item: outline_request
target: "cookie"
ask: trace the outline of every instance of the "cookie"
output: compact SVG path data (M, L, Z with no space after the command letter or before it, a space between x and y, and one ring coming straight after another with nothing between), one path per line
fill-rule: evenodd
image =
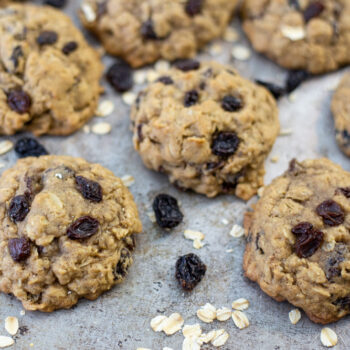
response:
M277 301L287 301L304 310L312 321L324 324L335 321L350 313L350 197L350 173L345 171L339 166L326 159L299 161L293 160L286 172L266 187L261 198L256 205L253 212L249 212L245 218L247 241L243 266L246 276L259 284L262 290Z
M274 98L266 89L243 78L230 67L213 62L201 63L191 60L178 62L174 67L140 93L132 109L131 116L134 134L134 147L140 154L146 166L151 169L166 173L172 183L183 189L189 189L213 197L221 193L234 194L243 199L248 199L256 193L258 188L263 185L264 162L279 132L278 112Z
M332 103L332 113L333 113L337 142L340 148L346 155L350 157L350 73L347 73L342 80L333 96Z
M82 159L65 156L43 156L38 158L31 157L19 160L14 167L4 172L0 180L0 291L12 294L20 300L26 309L50 312L56 309L69 308L76 304L79 298L95 299L103 292L123 281L132 262L131 252L135 246L131 234L140 232L142 228L132 196L121 180L110 171L97 164L91 164Z
M84 0L81 7L80 16L85 27L92 31L101 41L107 52L113 55L119 56L126 60L132 67L139 67L152 63L161 58L171 61L181 58L192 58L200 48L213 39L222 35L228 24L238 0L121 0L100 1L96 0Z
M243 7L243 28L254 48L260 53L264 54L285 68L305 70L314 74L319 74L335 70L350 63L350 1L344 0L245 0Z
M74 27L70 19L62 12L51 7L40 7L32 5L16 4L0 9L0 78L0 134L10 135L20 131L30 131L37 135L47 134L56 135L67 135L77 130L93 116L96 109L101 89L99 82L102 72L102 66L99 56L87 43L78 29Z

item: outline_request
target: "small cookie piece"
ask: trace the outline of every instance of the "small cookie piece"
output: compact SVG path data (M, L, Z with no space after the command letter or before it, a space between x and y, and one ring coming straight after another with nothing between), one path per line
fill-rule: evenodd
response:
M82 159L65 156L42 156L38 158L30 157L19 160L14 167L4 172L0 179L0 291L13 294L21 301L26 309L50 312L57 309L72 307L80 298L95 299L103 292L123 281L132 262L131 252L134 247L133 234L141 232L142 227L132 196L121 180L110 171L97 164L91 164Z
M37 6L26 4L14 4L0 9L0 77L0 134L10 135L20 131L31 131L35 134L67 135L77 130L94 115L101 90L99 80L102 74L102 65L96 51L89 46L81 33L64 13L51 7Z
M214 62L202 63L192 60L180 62L157 81L149 85L139 96L132 109L131 115L134 133L134 147L140 154L145 164L148 168L168 174L170 181L183 189L189 189L213 197L221 193L230 193L246 200L253 196L263 184L264 161L270 151L279 131L278 111L275 100L267 90L241 77L232 68Z
M350 15L350 2L345 0L247 0L243 4L243 28L254 48L260 53L264 54L282 66L289 69L302 69L314 74L319 74L335 70L350 63L350 29L349 25Z
M213 39L223 34L233 13L238 0L113 0L104 1L96 0L84 0L81 7L80 17L85 27L97 35L108 53L121 57L134 67L139 67L152 63L161 58L172 61L176 59L193 57L200 48Z
M288 301L295 306L303 309L312 321L325 324L335 321L350 313L350 233L350 173L327 159L305 160L300 163L295 160L291 161L289 169L264 189L264 193L252 211L245 215L245 225L247 241L243 265L246 276L259 284L262 290L277 301Z
M347 73L342 80L333 96L331 108L333 113L336 135L336 139L338 144L340 148L346 155L350 157L350 73Z

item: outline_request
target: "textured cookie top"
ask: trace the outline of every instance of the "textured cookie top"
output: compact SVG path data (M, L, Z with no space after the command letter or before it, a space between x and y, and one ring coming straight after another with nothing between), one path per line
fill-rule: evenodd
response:
M258 283L265 292L279 301L286 300L303 309L313 321L324 323L332 322L350 313L350 233L350 174L327 159L305 161L301 163L292 160L289 170L266 187L262 197L257 203L253 213L249 213L246 218L247 244L244 260L244 268L247 276Z
M222 34L230 19L237 0L114 0L101 1L96 0L84 0L82 4L81 18L85 26L96 33L109 53L121 56L133 66L137 67L151 63L160 58L170 60L193 57L199 48L212 39Z
M304 69L317 74L333 70L350 63L350 2L346 0L255 0L246 0L243 7L244 29L256 50L265 54L284 67L291 69Z
M17 4L0 9L0 134L12 134L21 130L29 130L38 135L43 134L69 134L81 127L94 113L100 93L99 79L102 73L102 67L97 54L87 43L80 32L76 29L69 18L61 12L52 8Z
M115 284L122 281L132 260L130 252L134 246L130 235L142 231L136 206L130 193L119 178L115 177L113 173L99 165L87 163L84 159L61 156L43 156L39 158L26 158L20 161L12 168L4 172L0 180L0 290L6 293L12 293L23 302L24 306L31 310L51 311L58 308L66 308L74 305L81 296L92 299Z
M258 181L252 177L252 172L263 167L263 163L275 140L279 131L278 113L275 101L267 90L243 78L232 68L216 63L201 63L194 61L183 61L156 82L152 84L141 93L132 110L131 117L134 123L134 142L147 166L157 170L162 170L170 174L172 181L180 180L180 185L213 196L227 189L246 199L255 194L257 183L248 189L248 182Z

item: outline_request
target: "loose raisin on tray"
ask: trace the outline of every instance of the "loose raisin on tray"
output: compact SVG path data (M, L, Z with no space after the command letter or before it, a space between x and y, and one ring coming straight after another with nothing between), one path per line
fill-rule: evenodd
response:
M167 194L160 194L156 196L153 202L153 208L156 218L158 225L163 228L173 228L180 224L183 219L183 215L178 206L177 200L173 197Z
M307 72L303 70L293 70L289 71L286 82L286 89L287 93L290 93L300 86L304 81L310 77L310 74Z
M313 225L307 222L302 222L292 228L292 233L296 235L297 239L294 245L294 249L299 258L307 258L313 255L316 251L321 245L323 241L324 233L314 228Z
M350 198L350 187L344 187L342 188L337 189L347 198Z
M318 215L322 217L324 224L330 226L336 226L341 225L344 221L345 215L343 210L339 204L332 200L326 200L319 205L317 206L316 211Z
M82 176L76 176L75 179L79 192L83 195L84 198L93 202L99 202L101 201L103 196L102 192L102 188L100 184L96 181L90 180Z
M58 38L58 34L56 32L52 31L42 31L39 35L36 40L39 46L47 45L52 45L57 42Z
M12 110L20 114L24 114L28 112L29 112L31 105L31 99L30 97L25 91L21 90L11 90L7 95L7 103L11 110Z
M78 47L78 43L74 41L69 41L71 42L68 42L63 46L62 51L65 55L69 55L71 53L77 50Z
M267 82L265 82L261 80L256 80L256 83L268 89L275 98L275 99L279 99L281 97L285 94L285 88L284 88L273 83Z
M196 286L200 282L204 276L206 272L206 266L197 255L191 253L186 255L179 257L176 263L176 271L175 276L178 281L183 289L187 291L192 291Z
M313 1L306 7L303 13L305 22L307 22L311 20L313 18L317 17L324 11L325 7L326 6L319 1Z
M159 78L158 77L157 82L160 82L164 84L165 85L170 85L174 84L174 82L172 78L168 76L163 76Z
M230 95L228 95L223 98L221 105L224 110L230 112L235 112L243 108L243 103L241 99L237 97Z
M10 218L14 223L23 221L29 212L30 210L30 203L28 198L24 195L19 195L14 197L13 197L10 203L9 208L8 215L9 213Z
M185 7L185 10L188 15L192 17L200 13L202 9L203 5L203 0L187 0Z
M212 150L213 154L214 154L221 157L228 157L234 154L237 150L240 143L240 141L236 133L232 132L220 132L214 139L212 145Z
M187 72L193 70L198 70L200 66L200 62L197 61L192 59L182 59L184 60L179 60L174 63L174 67L182 71Z
M195 90L191 90L187 92L186 92L184 100L184 105L185 107L189 107L195 105L198 101L199 99L199 95L197 91Z
M71 240L85 239L90 237L97 233L99 226L99 222L95 219L89 216L83 216L78 219L69 226L67 230L67 235Z
M34 157L38 157L42 155L47 155L48 153L44 146L41 145L36 139L29 137L24 137L16 141L16 143L14 149L18 157L21 158L33 156Z
M47 5L57 8L63 8L65 5L66 4L66 0L44 0L44 4Z
M155 31L154 24L152 19L149 19L143 23L141 27L141 34L145 39L149 39L154 40L158 39L157 35Z
M30 256L31 252L31 246L30 242L27 238L21 237L23 238L14 238L9 240L8 245L9 252L13 260L17 262L20 262L25 260Z
M124 62L120 61L115 63L108 69L108 70L106 75L107 79L112 86L113 86L116 91L120 92L124 92L131 89L133 85L133 74L132 70L128 64Z

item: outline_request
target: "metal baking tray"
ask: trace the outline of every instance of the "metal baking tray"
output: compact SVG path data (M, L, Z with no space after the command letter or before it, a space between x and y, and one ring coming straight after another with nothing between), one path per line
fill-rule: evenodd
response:
M107 93L101 98L112 100L116 107L114 113L103 120L111 123L113 127L110 134L102 136L85 134L82 130L68 137L42 137L41 141L52 154L62 154L82 157L91 162L97 162L110 169L118 176L129 174L134 176L135 182L130 188L137 202L145 232L137 237L137 248L134 254L134 263L125 282L93 301L81 300L76 307L47 314L38 312L27 312L21 317L22 306L15 298L0 294L0 319L2 323L7 316L18 316L23 331L17 335L13 349L64 350L72 349L97 350L114 349L135 350L139 347L160 350L167 346L175 350L181 349L183 340L181 332L169 337L161 333L154 333L150 327L150 321L155 315L179 312L185 320L185 324L201 323L204 331L225 327L231 337L221 349L295 350L322 349L320 337L322 326L312 323L302 312L302 318L297 325L291 325L287 314L294 307L286 302L280 304L264 294L258 286L245 278L241 267L244 248L244 238L233 239L228 233L234 223L242 224L243 213L256 198L246 203L232 196L220 196L212 200L193 193L182 193L169 184L165 176L146 170L137 153L133 150L129 116L130 107L103 81ZM266 184L286 169L289 161L294 157L300 159L320 157L328 157L350 171L350 162L339 150L335 141L330 106L332 91L343 74L344 70L312 79L304 84L293 94L293 98L283 97L279 103L282 129L292 129L292 134L278 138L266 164ZM233 65L243 76L283 83L287 72L265 58L254 53L248 61L237 61L232 58L231 51L235 44L250 46L240 30L240 22L236 19L232 24L240 33L240 40L234 44L216 40L223 48L222 52L214 57L208 53L209 46L199 54L200 59L213 59ZM232 301L242 296L251 302L247 313L251 326L239 331L231 320L221 323L216 321L210 324L202 324L195 315L198 308L208 302L218 307L230 307ZM185 217L183 223L169 233L163 231L150 221L148 216L154 196L161 192L172 194L179 199ZM177 256L190 252L196 252L207 265L207 274L192 293L184 294L174 277ZM338 335L337 350L350 348L349 318L331 325ZM186 228L205 232L205 246L197 252L192 246L192 242L184 239L183 232ZM65 10L81 28L76 12L81 1L71 0ZM0 162L6 165L1 171L13 165L17 158L12 151L0 157ZM114 58L104 57L104 62L108 67ZM90 42L97 46L96 41L86 32ZM271 162L271 157L280 157L277 163ZM17 135L4 139L16 140L21 136ZM99 120L95 118L89 123L90 127ZM0 335L6 335L5 329L1 326ZM135 85L134 92L139 91L141 87ZM230 222L225 226L223 218ZM206 344L203 349L212 348Z

